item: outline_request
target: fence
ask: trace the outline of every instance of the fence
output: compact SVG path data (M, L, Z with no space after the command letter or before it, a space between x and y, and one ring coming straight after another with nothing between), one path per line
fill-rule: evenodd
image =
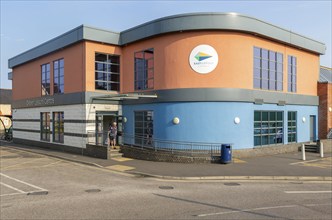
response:
M137 136L125 134L120 135L122 136L118 136L118 145L124 145L129 146L141 149L144 149L156 151L168 152L172 154L180 154L200 157L201 156L220 156L221 150L221 143L205 143L195 142L175 141L163 140L157 139L150 137ZM107 132L88 132L88 143L98 145L107 146L108 142L108 136Z

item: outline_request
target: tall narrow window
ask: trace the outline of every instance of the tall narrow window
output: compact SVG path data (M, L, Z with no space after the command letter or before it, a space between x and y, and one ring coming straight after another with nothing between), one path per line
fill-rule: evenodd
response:
M41 66L41 96L50 95L50 64L44 64L42 65Z
M50 141L50 113L48 112L42 112L41 115L41 140L46 141Z
M95 89L100 90L115 91L119 91L120 89L120 56L116 55L97 53L95 55Z
M135 90L140 90L153 89L154 87L154 48L138 52L135 53L135 58L134 63L135 61L135 68L134 66L135 72Z
M297 116L297 112L288 112L288 141L289 143L294 142L298 141L297 140L297 119L296 121Z
M269 90L282 91L283 89L283 55L280 53L260 48L254 46L254 73L253 77L254 81L254 88L261 89Z
M281 143L283 143L283 112L279 111L254 111L254 146L271 145Z
M64 92L64 59L60 59L53 62L54 85L54 94L63 94Z
M142 145L150 145L152 144L153 134L153 111L135 111L135 144Z
M288 56L288 92L296 92L297 88L296 89L297 82L296 84L297 72L297 58L293 56Z
M53 142L64 143L64 112L53 112Z

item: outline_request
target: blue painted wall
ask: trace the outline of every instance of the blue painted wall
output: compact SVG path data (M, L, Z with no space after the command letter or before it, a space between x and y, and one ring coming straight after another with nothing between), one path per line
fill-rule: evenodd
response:
M250 103L220 102L187 102L185 103L167 103L136 105L123 105L123 116L127 118L124 131L128 134L134 135L134 111L149 110L154 111L154 138L163 140L180 141L218 143L233 143L233 149L253 148L253 130L254 110L284 111L284 143L287 144L287 111L297 111L297 136L298 142L305 142L310 140L310 115L318 115L318 106L298 106L294 105L280 106L271 104L257 105ZM174 125L172 121L174 117L178 117L180 121L179 125ZM234 123L234 117L239 117L241 121L238 125ZM306 117L306 123L302 122L302 117ZM318 127L316 119L316 128Z

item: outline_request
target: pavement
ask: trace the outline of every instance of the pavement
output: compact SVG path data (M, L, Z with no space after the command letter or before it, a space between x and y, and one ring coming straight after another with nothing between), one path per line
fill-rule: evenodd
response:
M318 153L312 153L306 152L306 160L302 161L302 153L298 152L268 156L241 159L233 158L232 163L226 164L188 164L146 161L128 158L115 158L107 160L95 158L74 154L31 146L2 141L0 141L0 147L12 148L18 150L31 152L65 160L84 164L123 173L131 174L144 177L150 177L171 180L270 180L309 181L332 181L332 153L325 153L322 159Z

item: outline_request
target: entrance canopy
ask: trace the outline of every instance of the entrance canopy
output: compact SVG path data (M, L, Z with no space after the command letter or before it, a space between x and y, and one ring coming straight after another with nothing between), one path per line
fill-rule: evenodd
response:
M131 100L135 100L145 98L158 98L156 94L154 95L147 95L136 93L129 93L127 94L113 94L100 96L96 96L91 99L93 100L97 100L110 101L114 101Z

